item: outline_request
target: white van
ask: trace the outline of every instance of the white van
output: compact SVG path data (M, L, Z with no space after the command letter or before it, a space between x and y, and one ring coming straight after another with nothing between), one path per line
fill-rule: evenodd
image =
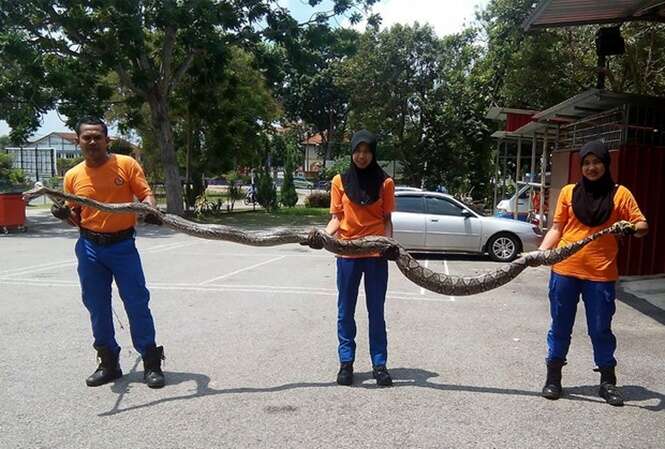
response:
M530 189L535 188L527 184L521 186L517 193L518 197L518 205L517 209L518 213L518 220L523 221L527 221L527 217L532 208L530 197ZM496 207L496 212L495 216L505 218L514 218L515 194L508 199L501 200Z

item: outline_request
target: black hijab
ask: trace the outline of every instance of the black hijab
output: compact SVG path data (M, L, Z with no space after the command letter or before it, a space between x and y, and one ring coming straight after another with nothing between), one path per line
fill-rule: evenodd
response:
M593 154L601 160L605 168L605 173L600 179L592 181L583 176L581 180L574 186L572 197L572 206L576 217L584 224L590 227L598 226L604 223L609 219L613 209L613 199L616 188L610 172L610 157L609 150L606 144L599 140L586 143L580 151L580 164L582 164L586 156Z
M365 206L374 203L379 199L381 188L385 180L388 176L378 164L376 155L377 139L375 135L364 129L355 133L352 138L351 149L354 153L360 143L364 143L368 144L373 156L371 163L364 169L358 168L352 160L349 169L341 175L344 190L349 199L354 203Z

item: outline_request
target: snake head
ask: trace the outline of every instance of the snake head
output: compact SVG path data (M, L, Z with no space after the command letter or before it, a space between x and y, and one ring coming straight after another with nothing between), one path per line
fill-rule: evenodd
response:
M33 188L29 190L22 193L22 197L23 199L26 203L44 194L44 185L40 182L39 181L34 184Z
M612 227L611 233L616 234L627 236L634 235L637 230L634 224L627 221L622 220L615 223Z

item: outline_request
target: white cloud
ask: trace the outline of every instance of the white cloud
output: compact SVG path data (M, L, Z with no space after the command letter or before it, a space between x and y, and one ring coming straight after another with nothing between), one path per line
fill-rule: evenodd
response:
M476 8L486 6L489 0L384 0L373 6L373 12L379 13L382 18L382 28L397 24L412 24L416 22L423 24L427 23L431 25L439 36L456 33L462 30L465 24L469 25L474 20Z

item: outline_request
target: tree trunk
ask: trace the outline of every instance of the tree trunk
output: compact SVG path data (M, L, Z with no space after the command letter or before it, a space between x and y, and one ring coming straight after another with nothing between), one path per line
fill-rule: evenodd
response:
M173 139L172 126L170 120L167 99L158 89L154 89L148 93L148 103L150 107L152 125L158 141L161 150L163 170L164 170L167 205L167 212L172 214L183 215L183 195Z

